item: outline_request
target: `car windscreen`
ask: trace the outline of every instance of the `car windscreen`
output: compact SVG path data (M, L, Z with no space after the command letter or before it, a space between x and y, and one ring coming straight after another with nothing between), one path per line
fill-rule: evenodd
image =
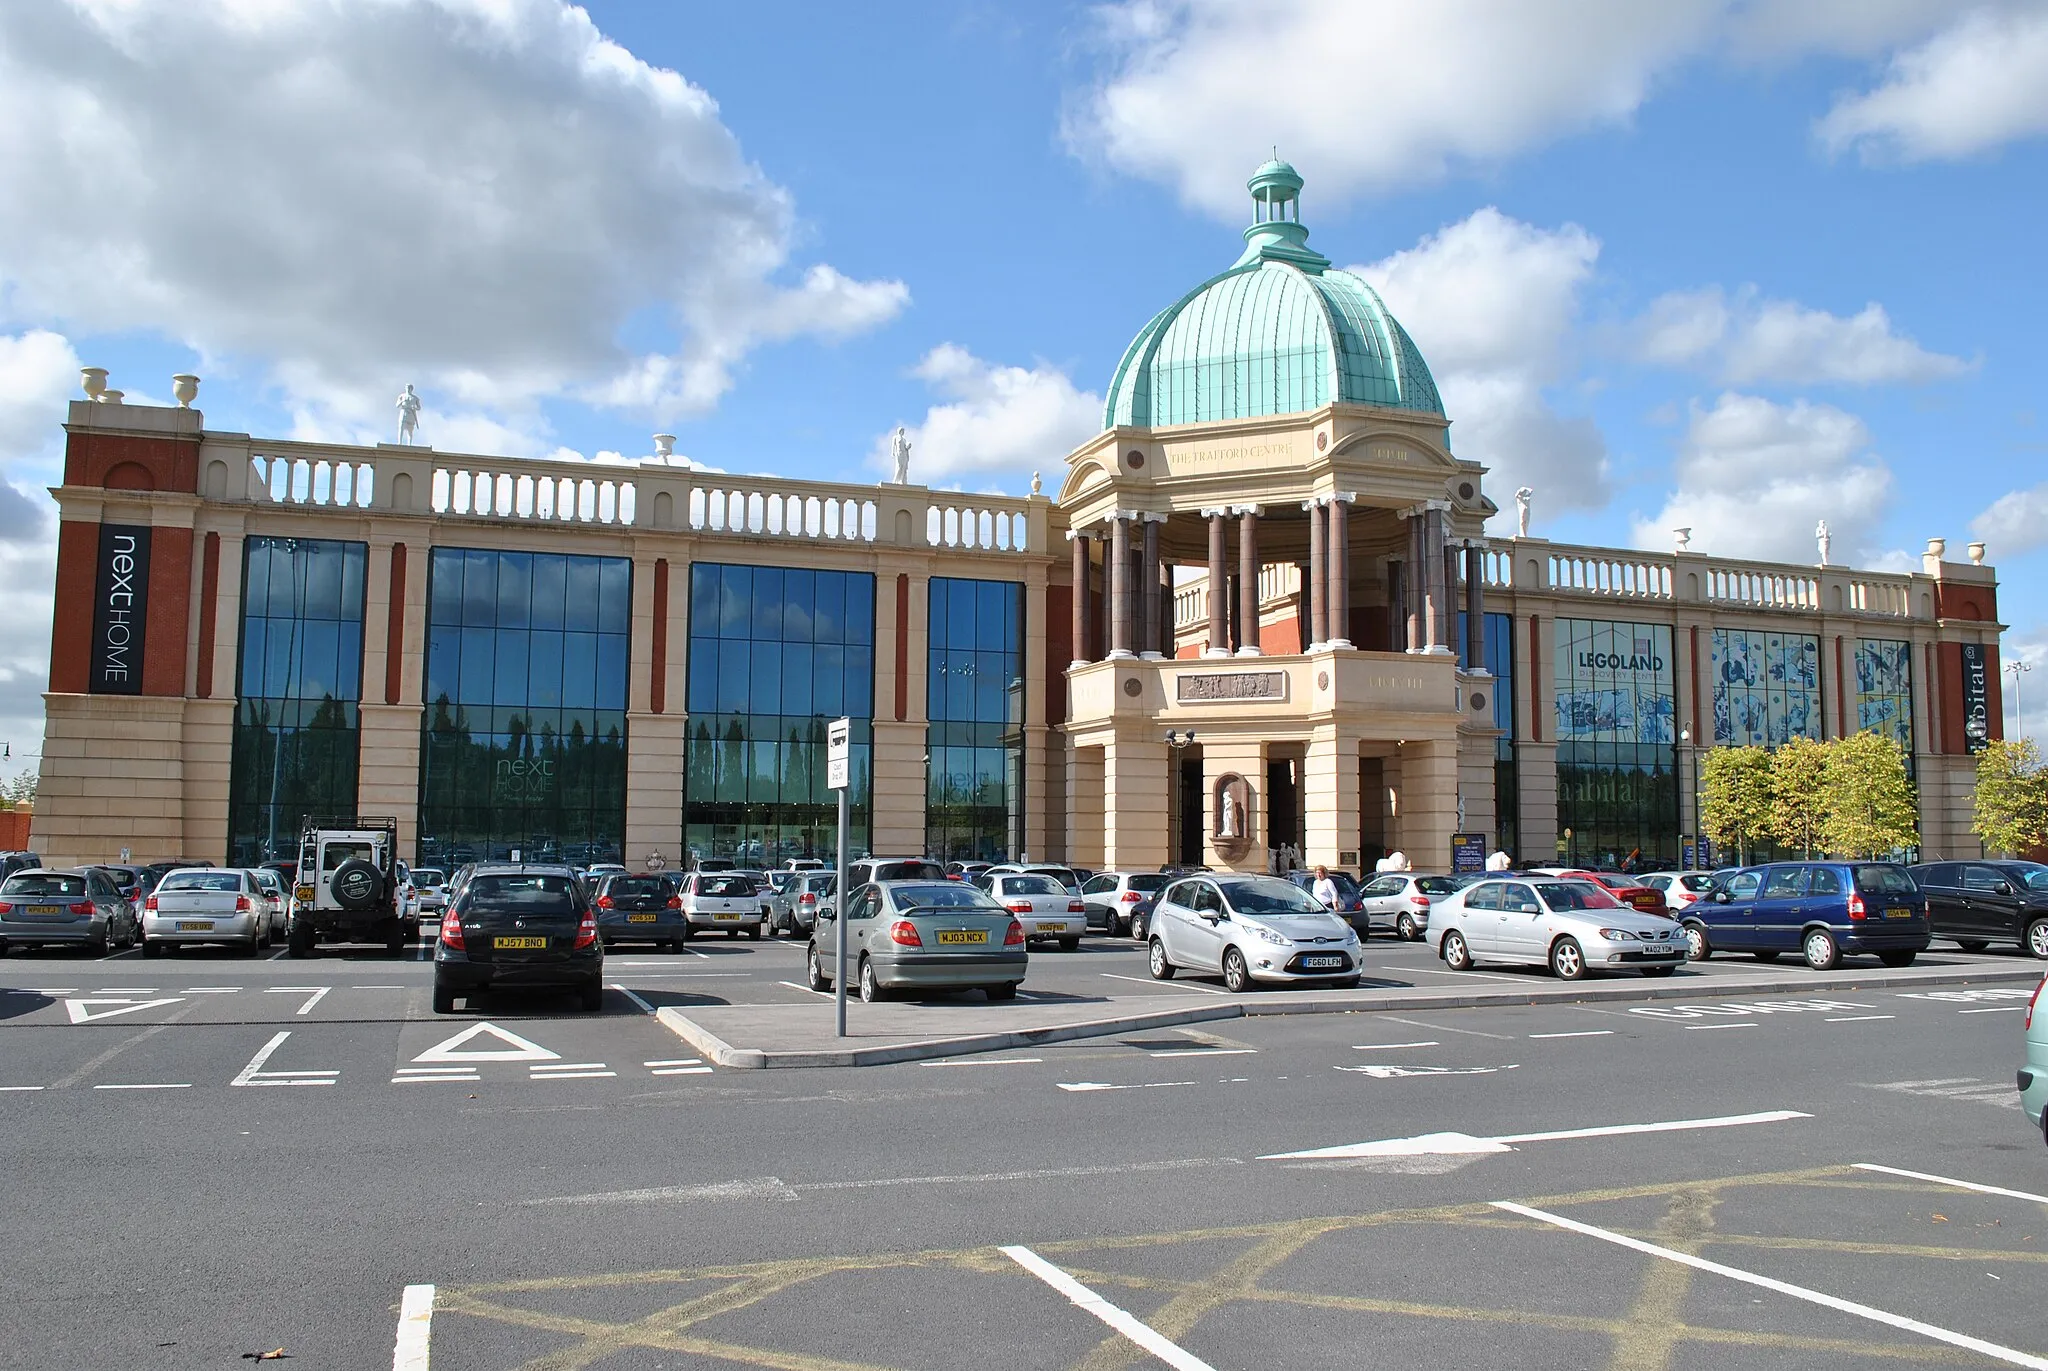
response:
M1466 883L1452 877L1422 877L1415 881L1416 888L1423 894L1434 897L1446 896L1456 893Z
M1589 910L1612 909L1624 907L1613 896L1600 886L1590 881L1556 881L1536 883L1535 888L1546 904L1553 910Z
M900 909L972 909L999 913L1002 907L985 893L974 887L958 882L946 882L942 884L923 884L894 887L890 893L893 901Z
M463 903L470 912L480 907L522 914L561 915L576 913L580 907L575 879L565 876L534 874L522 875L480 875L471 879L464 891Z
M234 872L180 871L169 874L158 887L159 893L181 891L239 892L241 888L241 877Z
M1146 894L1156 894L1163 889L1170 878L1164 875L1147 875L1141 874L1128 877L1126 883L1130 890Z
M920 861L881 862L874 869L871 879L875 881L939 881L945 879L944 869L936 863Z
M1911 876L1903 868L1886 864L1873 864L1854 867L1855 884L1858 890L1867 893L1883 895L1916 896L1920 893Z
M757 893L752 880L744 876L720 876L701 879L696 890L698 895L711 898L749 898Z
M635 898L640 897L666 897L667 884L658 876L642 877L614 877L606 887L606 893L614 898L623 897Z
M1289 882L1267 877L1218 882L1233 912L1253 916L1308 914L1324 914L1328 912L1322 904Z
M1005 877L1002 882L1004 894L1011 896L1060 896L1067 892L1053 877L1037 875Z
M83 876L50 873L17 874L0 885L0 897L65 897L82 898L86 893L86 882Z

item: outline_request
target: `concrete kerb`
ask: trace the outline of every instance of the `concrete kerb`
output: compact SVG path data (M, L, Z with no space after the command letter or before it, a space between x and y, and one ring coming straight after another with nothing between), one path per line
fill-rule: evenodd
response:
M1726 980L1599 983L1415 994L1352 992L1326 998L1248 996L1241 1000L1171 1011L1155 1011L1042 1028L905 1041L870 1047L798 1050L735 1047L672 1006L657 1010L657 1020L715 1065L740 1069L803 1068L869 1066L941 1058L1236 1018L1320 1014L1347 1014L1617 1001L1637 1001L1795 994L1809 997L1879 988L1892 989L1992 983L2032 983L2043 977L2043 968L2019 970L1972 969L1937 975L1875 975L1816 984L1810 974L1732 984Z

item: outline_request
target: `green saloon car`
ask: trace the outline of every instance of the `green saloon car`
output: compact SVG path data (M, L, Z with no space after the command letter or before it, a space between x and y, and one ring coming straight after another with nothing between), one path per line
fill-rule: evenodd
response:
M1026 973L1028 961L1024 928L1008 909L971 884L945 881L880 881L856 888L845 904L849 989L857 987L861 999L872 1003L899 991L949 991L981 988L990 1000L1011 1000ZM836 963L836 913L821 908L813 927L807 957L808 984L815 991L831 987Z

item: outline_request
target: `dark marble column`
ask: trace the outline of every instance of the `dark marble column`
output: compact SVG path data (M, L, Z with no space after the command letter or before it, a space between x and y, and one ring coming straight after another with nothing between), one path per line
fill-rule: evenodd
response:
M1165 614L1160 593L1160 570L1159 551L1161 518L1148 513L1140 516L1143 522L1142 553L1139 582L1143 597L1142 627L1139 638L1141 656L1158 658Z
M1204 656L1224 656L1230 654L1228 584L1227 529L1226 525L1227 511L1221 507L1202 510L1209 523L1209 544L1208 577L1206 592L1209 624L1208 644Z
M1310 593L1304 636L1311 651L1323 647L1328 639L1326 606L1328 573L1325 558L1325 507L1320 498L1304 502L1303 507L1308 516L1310 557L1307 578Z
M1240 522L1239 547L1240 611L1240 644L1238 656L1261 656L1259 612L1259 574L1261 565L1257 537L1259 506L1237 506Z
M1090 556L1088 535L1077 530L1068 534L1072 547L1072 662L1077 665L1089 662L1089 598Z
M1471 669L1477 671L1486 670L1484 620L1485 613L1483 564L1484 548L1475 542L1466 547L1467 658Z
M1331 648L1347 649L1354 646L1349 638L1350 616L1350 548L1348 525L1349 494L1339 493L1331 497L1328 506L1328 523L1326 557L1328 563L1327 616L1327 643Z
M1111 551L1108 559L1111 582L1109 590L1111 633L1109 656L1114 659L1132 657L1132 619L1131 552L1129 534L1129 515L1120 511L1111 515Z

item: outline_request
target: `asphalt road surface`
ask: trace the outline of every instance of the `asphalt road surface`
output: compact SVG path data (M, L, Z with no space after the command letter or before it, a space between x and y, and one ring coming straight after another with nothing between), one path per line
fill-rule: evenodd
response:
M195 953L158 961L18 953L0 964L0 1091L8 1185L2 1366L227 1368L281 1347L293 1368L1041 1368L1670 1367L2048 1366L2048 1150L2015 1105L2023 987L1998 985L1246 1020L904 1066L831 1071L710 1070L647 1012L657 1004L802 994L796 945L718 942L683 956L616 954L603 1015L548 999L508 999L450 1019L427 1012L428 965L369 954L274 962ZM1031 986L1052 995L1102 976L1144 975L1135 949L1034 956ZM1424 982L1427 954L1388 944L1370 961Z

